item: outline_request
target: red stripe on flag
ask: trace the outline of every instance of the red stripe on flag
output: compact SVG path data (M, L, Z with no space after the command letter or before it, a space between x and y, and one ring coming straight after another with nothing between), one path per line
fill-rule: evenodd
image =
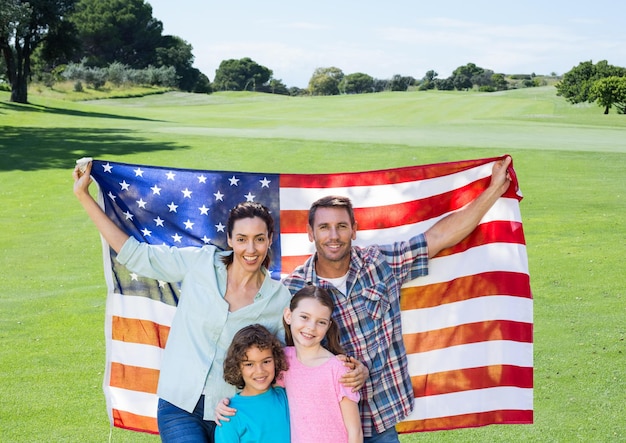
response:
M445 328L418 333L404 334L403 337L407 354L425 352L459 345L482 342L492 340L506 340L529 343L532 343L533 335L533 329L532 324L505 320L488 321L471 323Z
M487 244L496 243L512 243L525 245L525 241L524 234L521 223L512 221L494 221L480 224L469 236L454 246L443 250L438 253L437 257L447 256L457 253L463 252L471 248Z
M484 367L468 368L458 370L446 371L411 377L415 398L453 393L477 389L483 389L501 386L507 386L523 388L533 388L533 368L508 365L493 365Z
M305 233L308 225L308 210L280 210L280 234L296 234Z
M286 274L290 273L298 266L304 263L311 255L306 255L304 256L283 256L281 259L281 273Z
M121 364L113 361L110 368L110 386L130 390L144 392L153 394L157 392L157 388L159 376L159 370L142 367Z
M451 281L429 285L414 287L406 287L402 289L401 300L401 309L406 310L427 308L489 295L506 295L527 298L531 298L529 287L529 274L500 271L493 271L464 277L460 277Z
M494 157L494 158L453 162L389 169L362 172L317 174L280 174L280 188L319 188L381 185L391 183L403 183L428 179L449 175L480 166L504 157Z
M442 250L436 257L442 257L462 252L474 247L492 243L512 243L525 245L525 241L524 234L521 223L509 221L494 221L481 224L465 239L453 247ZM299 256L281 256L282 273L286 274L291 272L298 266L304 263L309 258L309 254ZM305 215L307 211L285 211L294 213L295 217L297 212L302 213L299 215ZM308 223L306 220L302 223Z
M405 421L398 424L396 428L399 433L405 433L429 431L434 431L484 426L494 424L529 424L533 423L533 410L497 410L493 411L444 417L430 419Z
M134 431L143 432L154 434L158 434L158 428L156 416L152 417L139 415L113 408L112 410L113 422L113 426Z
M170 327L152 321L115 316L112 316L112 339L125 342L144 344L164 348L169 335Z
M359 230L369 230L396 227L416 223L443 215L449 212L459 209L475 199L488 185L490 178L485 178L445 193L421 199L396 204L367 207L354 207L354 214L357 221ZM280 210L280 230L281 234L304 233L308 224L308 209L306 210Z

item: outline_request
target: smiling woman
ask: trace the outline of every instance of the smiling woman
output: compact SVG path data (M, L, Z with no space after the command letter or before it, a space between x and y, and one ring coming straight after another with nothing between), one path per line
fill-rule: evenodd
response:
M157 413L158 431L162 441L174 443L180 441L213 442L215 425L213 414L218 400L234 395L234 388L223 380L221 362L237 330L254 322L261 322L274 333L281 331L281 312L290 297L288 290L279 282L272 279L265 265L274 227L272 218L264 206L248 202L241 203L231 210L227 224L228 243L232 251L221 252L214 246L176 248L140 242L123 231L111 220L95 201L88 191L92 164L90 161L83 172L79 163L74 170L74 193L106 241L117 254L116 261L139 275L162 281L181 284L181 297L174 316L162 359L157 391L159 402ZM137 428L129 414L130 423L116 422L119 427ZM189 361L197 362L190 366Z

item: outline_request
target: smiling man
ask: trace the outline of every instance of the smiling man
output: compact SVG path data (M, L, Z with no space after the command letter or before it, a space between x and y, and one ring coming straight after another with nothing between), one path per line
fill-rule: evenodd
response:
M342 347L369 369L369 378L361 390L360 414L366 443L400 442L395 426L412 411L414 400L402 335L400 305L400 290L403 283L428 274L428 261L443 249L457 244L472 232L489 209L508 188L511 180L508 171L511 160L508 156L494 164L489 187L468 205L440 220L425 232L406 240L387 245L353 246L352 242L357 237L357 223L351 201L346 197L328 196L315 201L310 208L307 229L309 240L315 243L316 253L284 280L292 295L309 283L325 288L332 294L335 305L333 320L339 324Z

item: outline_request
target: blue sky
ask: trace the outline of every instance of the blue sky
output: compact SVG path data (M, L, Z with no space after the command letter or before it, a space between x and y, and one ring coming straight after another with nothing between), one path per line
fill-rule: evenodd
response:
M361 72L385 80L396 74L421 79L428 70L435 70L441 79L449 76L456 67L472 62L481 67L503 73L563 74L581 62L607 60L610 64L626 67L626 3L621 0L602 0L588 1L572 0L508 2L455 0L422 2L418 0L320 0L309 2L278 0L257 1L167 0L146 0L153 7L153 16L163 22L164 34L177 35L192 45L196 66L212 80L221 60L248 57L273 71L273 77L281 80L288 86L306 87L314 70L319 67L338 67L346 74Z

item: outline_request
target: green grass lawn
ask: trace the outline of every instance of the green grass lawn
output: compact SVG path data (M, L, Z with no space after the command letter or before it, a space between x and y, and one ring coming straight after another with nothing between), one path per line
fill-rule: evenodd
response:
M328 97L289 97L250 93L221 93L210 95L169 93L138 98L76 102L30 93L30 106L8 103L9 93L0 92L0 289L0 442L125 442L157 442L158 437L117 429L110 430L103 395L105 289L99 236L73 195L71 173L75 160L85 155L114 161L207 169L279 172L330 172L367 170L511 154L525 198L521 203L535 305L535 425L499 426L402 436L402 442L517 442L626 441L626 320L626 274L623 263L626 250L626 115L605 114L595 105L573 106L556 96L553 86L491 94L431 92L391 93Z

